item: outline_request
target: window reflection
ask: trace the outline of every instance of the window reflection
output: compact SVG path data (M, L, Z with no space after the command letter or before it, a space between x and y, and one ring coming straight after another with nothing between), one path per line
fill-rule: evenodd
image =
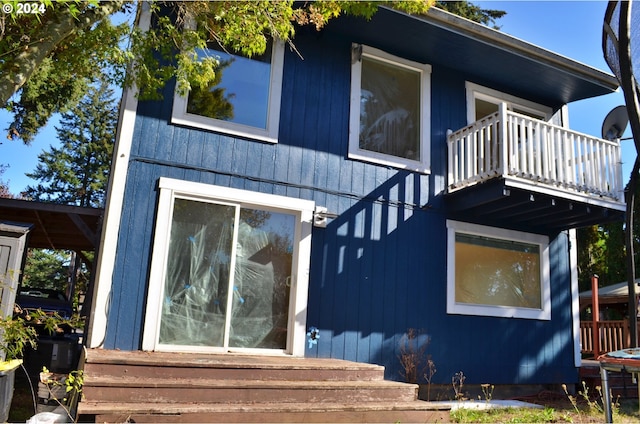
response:
M187 113L194 114L263 129L267 129L267 123L271 76L272 43L269 43L265 53L248 58L239 54L230 54L216 45L210 45L206 52L202 51L202 55L217 57L221 62L215 79L207 90L194 88L189 95L187 105Z
M359 148L412 160L420 160L420 124L418 118L420 114L420 95L421 91L420 82L421 76L419 72L411 70L367 57L362 57L361 93L360 98L360 139Z

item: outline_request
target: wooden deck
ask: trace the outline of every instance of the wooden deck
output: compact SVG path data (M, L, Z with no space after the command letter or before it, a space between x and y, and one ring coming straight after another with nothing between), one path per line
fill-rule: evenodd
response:
M391 422L430 422L448 420L449 412L427 402L417 400L418 386L383 380L384 368L380 366L328 359L251 356L230 354L220 355L105 350L101 349L90 349L85 352L83 398L78 407L79 421L112 422Z

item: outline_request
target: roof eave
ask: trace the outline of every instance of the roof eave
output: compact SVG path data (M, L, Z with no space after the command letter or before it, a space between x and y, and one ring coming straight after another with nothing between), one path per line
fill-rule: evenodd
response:
M615 76L606 72L512 36L484 25L434 7L431 7L426 15L410 15L405 12L389 9L396 13L403 14L413 19L417 19L442 28L476 40L516 55L522 56L544 65L551 66L601 87L610 92L615 92L620 85Z

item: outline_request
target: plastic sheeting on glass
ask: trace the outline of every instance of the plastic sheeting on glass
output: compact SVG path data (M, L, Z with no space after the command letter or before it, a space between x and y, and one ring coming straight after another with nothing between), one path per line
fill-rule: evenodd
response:
M221 347L282 349L286 347L295 219L293 215L256 209L242 208L238 205L220 204L176 198L174 205L164 286L164 298L161 316L159 340L160 344Z

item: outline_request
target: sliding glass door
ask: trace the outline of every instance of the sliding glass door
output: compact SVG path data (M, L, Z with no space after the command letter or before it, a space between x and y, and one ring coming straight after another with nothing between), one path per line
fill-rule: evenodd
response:
M294 325L292 321L292 300L295 296L296 267L299 263L301 220L300 212L237 201L200 198L173 193L167 217L168 227L165 231L162 284L157 284L162 294L158 307L154 347L169 350L185 347L220 350L245 349L263 349L288 350L289 333Z

